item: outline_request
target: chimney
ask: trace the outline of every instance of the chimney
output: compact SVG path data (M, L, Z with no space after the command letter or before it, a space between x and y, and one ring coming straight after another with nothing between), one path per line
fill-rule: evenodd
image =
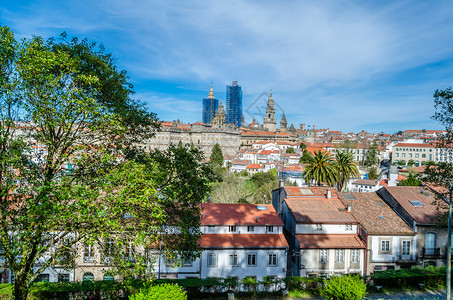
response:
M258 223L259 217L257 217L259 216L255 217L255 222Z
M331 190L327 190L326 197L326 198L330 199L331 197Z
M349 203L347 206L347 211L350 212L351 210L351 206Z
M279 188L280 188L284 187L284 183L283 180L280 180L279 183Z

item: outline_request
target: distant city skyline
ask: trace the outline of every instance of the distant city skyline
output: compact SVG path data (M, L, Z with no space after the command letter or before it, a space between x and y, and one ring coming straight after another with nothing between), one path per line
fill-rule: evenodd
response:
M102 43L115 59L119 68L127 71L136 93L133 98L142 101L162 120L180 120L187 123L202 122L202 98L206 98L211 80L217 97L226 107L225 87L236 79L242 87L244 116L247 124L252 121L253 115L246 112L246 108L253 108L258 122L263 121L259 114L264 96L272 90L275 101L277 122L284 112L289 125L304 124L346 132L382 132L391 133L408 129L442 129L441 124L429 118L434 114L433 95L435 90L453 86L453 39L449 37L453 31L453 1L366 1L352 0L347 2L329 1L316 2L270 1L251 2L235 0L227 2L217 1L164 2L137 0L132 3L118 0L87 1L25 0L21 1L5 1L0 8L0 23L11 28L19 39L37 35L45 38L57 37L64 31L71 37Z

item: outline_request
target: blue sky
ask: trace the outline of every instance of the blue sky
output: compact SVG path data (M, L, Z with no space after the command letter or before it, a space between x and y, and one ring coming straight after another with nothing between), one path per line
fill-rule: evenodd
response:
M57 36L65 30L69 35L103 43L108 52L112 53L120 68L127 70L136 92L134 97L146 103L150 110L156 112L161 120L180 120L186 122L201 121L201 99L207 96L212 80L216 97L225 102L226 85L236 79L243 88L243 103L246 122L251 122L253 115L261 123L264 100L271 89L278 107L277 118L285 111L288 123L314 125L319 128L358 132L362 130L390 133L407 129L442 129L441 125L429 118L434 114L432 94L437 89L453 86L453 1L235 1L153 1L147 0L49 1L1 1L0 7L0 23L13 29L17 37L26 38L36 35L46 37Z

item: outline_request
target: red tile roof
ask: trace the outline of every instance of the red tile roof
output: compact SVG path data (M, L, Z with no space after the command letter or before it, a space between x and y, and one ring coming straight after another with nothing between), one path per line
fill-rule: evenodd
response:
M433 148L435 147L431 144L423 143L399 143L393 146L394 147L424 147Z
M249 164L247 167L247 169L259 169L262 167L258 164Z
M202 203L202 207L203 209L201 221L201 225L278 225L282 226L283 224L277 213L272 205L239 204L206 203ZM268 210L258 210L256 206L265 206ZM258 222L256 222L256 217L258 217Z
M372 179L359 179L355 181L351 184L360 185L358 184L363 185L376 186L379 182L378 180Z
M433 194L424 189L420 187L400 186L394 187L384 187L393 197L403 208L417 223L422 224L436 224L436 218L439 212L436 205L434 204L435 198ZM417 207L413 205L410 201L420 201L423 205L423 207Z
M296 238L299 244L300 248L310 249L331 248L342 248L346 249L355 248L367 248L357 235L351 234L295 234Z
M287 248L288 244L283 234L205 234L201 236L200 243L201 248Z
M353 215L367 231L368 234L383 235L413 235L417 234L387 205L376 193L361 193L355 192L350 194L356 199L354 200L344 200L346 203L351 205L351 212Z
M340 199L336 198L314 197L299 198L287 198L285 201L288 207L295 219L297 223L332 223L336 224L341 223L357 223L356 219L346 210L346 207Z

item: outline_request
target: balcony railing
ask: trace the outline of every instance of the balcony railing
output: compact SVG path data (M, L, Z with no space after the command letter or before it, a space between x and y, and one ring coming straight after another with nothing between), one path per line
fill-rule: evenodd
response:
M422 256L423 258L428 257L432 258L436 257L440 257L440 248L424 248L423 246L422 251Z

